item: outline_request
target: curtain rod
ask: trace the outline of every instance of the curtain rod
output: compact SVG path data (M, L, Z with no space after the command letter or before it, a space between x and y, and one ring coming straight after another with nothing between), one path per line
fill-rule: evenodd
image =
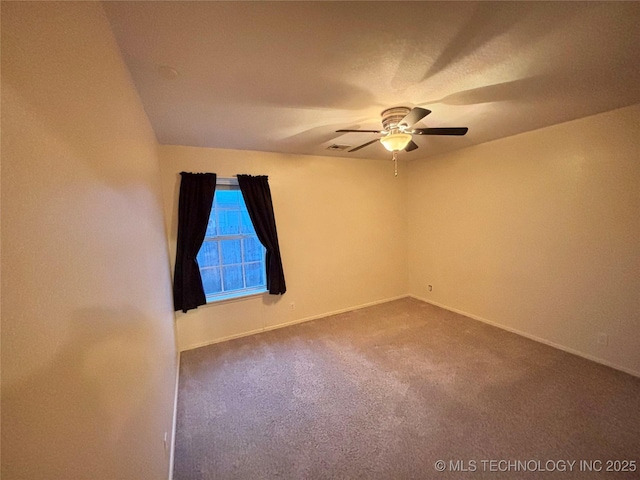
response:
M231 176L233 177L226 177L228 176L222 177L218 177L216 181L217 185L227 185L238 186L238 180L236 175Z

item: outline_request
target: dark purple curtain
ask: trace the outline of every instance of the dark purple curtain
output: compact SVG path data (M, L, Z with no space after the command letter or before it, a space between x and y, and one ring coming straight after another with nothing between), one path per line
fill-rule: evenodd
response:
M286 293L286 287L278 240L271 194L267 176L237 175L238 183L247 207L247 209L259 240L266 249L266 276L267 288L270 294L278 295Z
M210 173L194 173L180 172L181 178L179 201L177 244L176 259L174 277L174 309L186 312L206 303L206 299L199 268L196 258L204 240L215 193L216 181L216 174Z

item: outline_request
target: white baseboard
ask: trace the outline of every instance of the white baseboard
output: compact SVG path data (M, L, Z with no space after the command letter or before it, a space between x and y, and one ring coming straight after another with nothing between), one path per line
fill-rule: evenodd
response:
M173 415L170 448L169 469L169 473L168 480L173 480L176 435L177 419L178 398L179 386L180 356L180 352L178 352L177 357L176 367L175 390L174 396Z
M181 349L181 352L183 352L215 344L225 342L231 340L248 336L263 332L264 331L263 327L258 329L256 329L240 333L214 339L194 344L189 345Z
M410 295L402 295L372 302L337 310L300 319L264 328L263 331L267 331L301 323L339 314L385 303L396 300L408 297Z
M604 359L571 348L511 327L497 323L476 315L411 294L408 296L413 298L467 317L516 334L537 342L541 343L566 352L626 373L640 378L640 372L614 363Z
M408 297L411 295L405 294L403 295L397 296L341 309L323 313L275 325L265 327L223 337L189 346L180 351L186 351L231 340L256 334L302 323L330 316L380 304Z

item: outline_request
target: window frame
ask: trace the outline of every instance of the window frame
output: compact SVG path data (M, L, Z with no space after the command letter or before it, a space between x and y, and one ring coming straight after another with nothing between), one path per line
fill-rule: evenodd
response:
M213 265L201 266L199 261L198 263L199 269L202 277L203 270L212 269L219 269L221 292L212 294L205 292L207 304L213 304L227 300L238 299L262 294L268 292L266 285L266 270L265 265L266 250L255 233L255 228L252 223L254 234L249 234L240 232L231 234L211 236L205 236L202 246L197 255L207 242L215 243L217 248L218 261L218 265ZM243 285L246 285L246 275L245 264L257 264L262 268L263 284L258 286L247 287L226 291L224 289L224 266L241 266ZM223 240L240 240L240 262L226 265L223 263L222 244ZM244 241L249 238L255 238L262 247L260 259L256 261L245 261ZM243 202L242 194L238 183L237 178L217 178L216 183L216 193L221 190L225 190L238 191ZM214 196L211 212L214 215L216 211L225 209L218 209L215 204L217 198ZM244 205L244 211L248 214L246 209L246 205ZM243 211L241 207L240 209L241 215Z

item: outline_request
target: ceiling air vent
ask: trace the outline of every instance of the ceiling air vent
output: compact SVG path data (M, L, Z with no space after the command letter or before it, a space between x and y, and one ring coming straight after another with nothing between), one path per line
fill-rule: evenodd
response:
M327 150L336 151L343 151L348 149L352 147L349 145L333 144L329 146L328 145Z

